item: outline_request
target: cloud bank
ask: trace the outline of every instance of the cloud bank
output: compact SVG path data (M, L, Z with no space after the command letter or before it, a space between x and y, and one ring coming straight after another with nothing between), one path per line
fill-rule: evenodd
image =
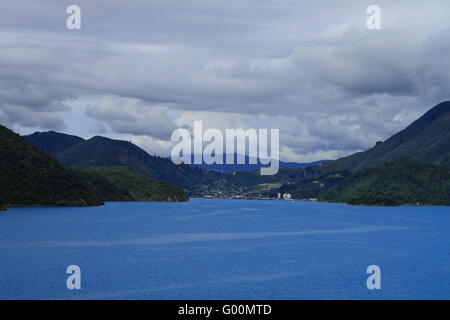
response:
M450 77L450 23L445 13L450 11L449 1L378 1L382 14L382 30L371 31L366 28L366 7L373 3L348 1L235 0L222 2L204 0L134 1L130 4L115 0L106 2L77 1L82 11L82 30L67 30L65 25L67 1L15 1L5 0L0 6L0 122L20 132L38 129L67 131L84 136L103 134L131 140L153 154L168 155L171 145L170 134L176 127L192 127L194 120L202 120L205 126L217 128L279 128L282 160L305 162L339 157L367 148L397 132L438 102L449 99Z

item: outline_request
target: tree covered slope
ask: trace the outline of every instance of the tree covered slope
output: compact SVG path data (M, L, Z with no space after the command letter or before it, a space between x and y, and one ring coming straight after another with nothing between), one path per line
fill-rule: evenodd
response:
M355 173L329 189L320 193L319 198L326 201L343 202L352 204L381 205L423 204L436 205L450 205L450 168L436 165L423 163L410 158L402 158L375 168L366 169Z
M181 188L163 183L147 177L132 169L124 167L95 167L83 170L88 180L92 182L97 192L102 195L104 201L188 201L189 197Z
M405 129L389 138L389 139L364 152L357 153L352 155L327 164L327 165L335 170L346 170L354 172L367 168L376 167L403 157L410 157L428 163L432 163L438 165L450 166L450 102L443 102L434 107Z
M165 183L156 181L128 168L113 167L109 168L94 168L86 170L67 168L4 126L0 126L0 205L39 205L74 206L99 205L106 201L188 201L188 196L182 189ZM51 133L49 140L41 140L47 151L57 149L50 145L54 142L58 143L62 141L61 137ZM69 140L76 141L73 136L69 136ZM68 144L64 143L58 147Z
M0 124L0 204L5 205L97 205L103 204L103 199L95 192L91 184L81 175L77 172L69 168L66 168L59 163L37 149L12 131Z
M219 179L220 173L206 171L183 164L181 165L175 165L171 160L164 158L150 155L145 151L130 142L111 139L99 136L97 136L77 144L67 150L57 154L54 158L65 165L76 168L123 166L131 168L148 177L187 189L189 189L196 185L208 184L215 180Z

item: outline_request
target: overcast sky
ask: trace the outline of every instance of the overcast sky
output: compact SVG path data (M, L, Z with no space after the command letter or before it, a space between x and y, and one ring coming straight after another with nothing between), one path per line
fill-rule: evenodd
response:
M192 126L194 120L203 120L206 128L280 128L281 160L305 162L337 158L369 147L402 129L434 105L450 98L450 2L446 0L417 1L311 0L191 0L105 1L85 0L69 1L1 0L0 5L0 123L22 134L38 131L54 130L78 135L87 138L98 135L131 140L152 154L166 155L170 153L170 135L175 128ZM66 7L72 4L81 6L81 30L67 30L66 25ZM368 30L366 9L373 3L381 8L382 30Z

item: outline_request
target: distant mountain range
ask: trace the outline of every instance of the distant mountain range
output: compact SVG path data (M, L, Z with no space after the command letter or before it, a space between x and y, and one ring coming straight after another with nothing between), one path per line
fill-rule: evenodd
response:
M188 189L193 185L204 183L208 183L212 180L218 179L219 174L214 172L208 173L188 165L174 165L170 159L150 155L145 151L130 142L126 141L110 139L105 137L97 136L87 140L62 133L52 132L39 132L23 137L28 141L38 148L66 166L81 169L96 167L110 167L119 166L128 167L133 169L148 177L184 188Z
M87 140L78 137L55 132L38 132L23 138L43 152L65 165L78 170L77 175L90 182L95 194L102 194L101 199L131 198L139 197L147 200L148 195L161 190L163 199L183 199L181 190L169 185L183 188L193 196L252 198L276 198L279 193L290 193L294 199L314 199L358 204L383 205L414 204L443 204L450 205L448 174L450 170L450 102L444 102L433 108L405 129L383 142L368 150L334 161L326 161L315 164L303 164L281 163L285 167L293 166L296 168L281 168L276 176L261 176L258 171L247 171L259 169L260 165L199 165L200 168L185 164L175 166L170 159L152 156L130 142L111 139L97 136ZM1 162L6 173L11 160ZM153 192L142 192L142 187L134 188L134 182ZM152 180L152 186L145 184ZM17 140L16 145L24 145ZM22 178L22 184L28 179Z
M260 169L263 165L259 163L255 164L250 164L250 157L245 155L245 164L195 164L176 166L169 160L162 157L152 156L145 151L130 142L111 139L99 136L96 136L88 140L76 136L50 131L48 132L37 132L30 135L24 136L26 140L41 150L66 165L77 168L88 168L94 166L112 166L119 165L133 167L144 174L163 181L168 180L173 183L175 180L178 185L186 187L192 185L192 181L187 181L184 177L198 177L204 174L196 170L191 170L189 166L205 170L226 173L230 173L244 171L255 171ZM324 161L319 161L311 163L304 163L286 162L280 161L279 168L296 168L310 166ZM166 173L160 172L163 167L177 168L184 175L177 177L168 177ZM233 155L236 160L237 155Z
M51 131L49 132L39 132L22 137L64 165L74 168L81 169L96 167L111 167L120 166L130 168L150 178L180 187L188 191L192 196L233 196L237 195L257 181L259 177L252 174L244 179L239 176L225 174L229 172L246 172L251 168L258 169L262 166L248 164L240 165L191 165L185 164L175 165L170 159L151 155L137 146L128 141L116 140L98 136L86 140L77 137ZM281 163L285 166L302 167L309 164Z
M228 173L250 171L256 171L263 167L267 167L267 165L262 165L258 159L251 158L247 155L244 156L244 164L237 164L237 154L232 155L235 164L204 164L206 163L198 164L190 164L193 166L205 170L210 170L224 173ZM279 164L280 169L305 167L313 165L318 164L326 160L316 161L317 162L307 163L286 162L280 161ZM227 155L223 155L224 163ZM257 163L251 164L251 160ZM193 163L193 161L190 162Z

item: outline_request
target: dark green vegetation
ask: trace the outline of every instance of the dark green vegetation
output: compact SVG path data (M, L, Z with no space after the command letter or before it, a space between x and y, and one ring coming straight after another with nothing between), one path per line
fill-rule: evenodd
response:
M347 171L343 171L341 172L334 172L328 173L318 177L316 176L308 178L299 179L295 182L290 182L286 183L280 188L276 191L282 194L286 193L290 193L294 199L321 199L321 193L326 190L342 182L347 178L351 176L351 173ZM276 196L273 193L272 196Z
M368 205L392 205L415 204L446 205L450 205L450 168L446 167L427 164L408 158L402 158L375 168L366 169L349 176L325 191L318 194L321 200L337 202L344 202L357 205L363 204Z
M67 168L26 141L21 137L5 127L0 126L0 195L0 204L5 205L45 205L68 206L101 205L105 201L188 201L188 196L181 188L156 181L128 168L100 168L90 169L86 171L77 169ZM48 145L42 145L49 154L60 148L70 148L65 140L60 137L58 133L50 132L49 136ZM62 138L67 138L74 143L80 140L76 137L63 135ZM43 134L39 133L37 137L43 141ZM52 147L52 143L56 144Z
M0 203L3 205L59 205L63 206L80 205L99 205L103 203L103 199L95 192L91 184L79 173L69 168L64 167L56 161L44 154L10 130L3 126L0 126Z
M88 180L92 182L97 192L102 195L105 201L188 201L188 195L180 188L161 182L154 180L143 175L132 169L124 167L97 167L83 170Z
M195 186L206 184L210 184L220 177L220 173L204 171L187 165L174 165L171 160L164 158L150 155L140 148L130 142L110 139L103 137L97 136L77 144L55 155L55 159L68 166L81 169L95 167L125 166L133 169L148 177L187 189L190 189Z

